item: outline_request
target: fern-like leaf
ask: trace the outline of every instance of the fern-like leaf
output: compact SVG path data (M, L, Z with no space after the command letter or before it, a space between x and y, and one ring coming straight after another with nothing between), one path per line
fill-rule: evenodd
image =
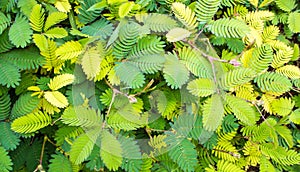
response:
M281 74L285 76L290 78L291 79L299 79L300 77L300 71L299 67L292 65L286 65L284 66L277 69L276 68L276 72Z
M34 31L41 32L42 32L43 27L44 23L45 15L45 11L40 4L36 4L33 8L29 18L31 27Z
M161 38L156 36L147 36L138 40L136 44L134 45L129 53L129 57L127 58L143 57L141 56L149 55L162 54L164 51L164 49L163 49L165 46L163 41L161 41Z
M288 12L292 11L296 6L296 4L295 0L275 0L277 6L282 10Z
M236 165L228 161L224 160L220 160L219 162L218 160L217 167L217 171L228 172L244 172L244 170L243 170ZM209 167L205 168L206 172L215 172L215 171L214 167L210 165Z
M220 84L224 89L228 90L233 87L244 84L250 81L256 76L256 72L254 70L247 68L239 68L230 71L224 74L221 79Z
M49 168L49 172L55 172L59 171L66 172L72 171L72 165L70 161L66 157L61 154L54 154L53 153L52 158L50 161Z
M40 101L39 98L31 96L31 93L24 93L26 94L22 94L15 103L12 109L10 119L15 119L24 115L31 113L32 111L38 107Z
M68 0L57 0L57 2L56 0L54 4L55 6L59 11L67 13L68 12L71 10L71 5Z
M192 80L194 81L189 82L187 88L190 92L191 93L196 96L202 97L206 97L216 92L216 87L213 81L209 79L205 79L199 78L201 79Z
M288 19L288 26L291 31L295 33L299 33L300 31L300 26L296 23L299 23L300 19L300 13L294 12L292 13L290 13Z
M166 80L168 85L173 89L181 88L187 81L189 76L189 72L183 63L180 62L176 56L172 54L169 54L164 57L166 57L166 61L164 65L163 71L165 80Z
M128 138L123 136L119 136L118 140L120 141L123 152L122 153L123 160L122 163L121 168L127 171L140 171L142 163L142 157L140 147L138 146L136 141L132 138Z
M196 51L196 50L189 47L184 47L180 49L179 48L178 52L180 60L183 62L190 72L197 76L201 78L213 78L212 73L211 65L207 59L200 55L200 52Z
M50 116L49 115L39 111L39 112L27 114L27 115L15 119L11 125L12 130L16 131L14 132L25 133L29 133L34 132L51 124L52 120Z
M49 38L63 38L67 36L68 36L68 32L63 28L58 27L54 27L50 29L45 32L45 35Z
M292 86L292 84L288 78L280 74L272 72L267 72L261 75L260 75L254 79L261 91L266 92L273 92L282 93L286 92L290 90Z
M9 39L9 29L7 29L1 34L0 35L0 53L6 52L13 48L14 46Z
M101 128L97 127L90 130L89 130L79 136L73 143L70 153L70 160L75 164L81 164L91 153L99 135L101 132Z
M145 77L141 71L140 72L139 68L132 64L127 62L123 62L119 64L114 68L116 72L116 74L120 79L123 82L127 85L132 88L138 88L142 87L145 82ZM130 74L128 74L128 71L130 71Z
M232 19L224 18L225 19L220 19L213 22L210 28L211 32L217 36L228 38L239 38L243 37L249 33L250 32L250 28L242 21L236 19Z
M120 143L116 138L116 137L112 135L112 134L105 130L104 129L101 135L101 144L100 155L107 168L110 170L116 170L121 166L123 158L122 155L123 151Z
M75 76L71 74L61 74L63 75L58 75L56 76L52 79L51 79L49 84L48 85L51 90L57 90L65 86L73 83L75 79Z
M126 57L134 44L137 42L137 39L139 35L140 25L136 23L130 23L128 24L127 24L120 29L119 36L119 40L115 42L113 50L113 55L114 55L119 59Z
M165 32L170 30L178 26L177 22L173 19L167 15L163 14L151 13L153 14L149 14L143 21L145 25L149 27L152 31L157 32Z
M27 18L21 15L18 15L15 20L14 24L11 27L9 31L9 38L13 44L17 47L21 47L22 48L26 47L29 42L30 42L33 31L31 30L29 22Z
M92 36L100 37L101 39L105 39L111 35L113 31L113 26L110 22L105 19L102 18L89 25L83 27L82 29L82 33Z
M99 52L99 49L101 49L96 46L92 47L89 47L84 51L83 56L81 59L81 64L83 71L86 75L87 77L87 79L92 80L101 70L100 66L103 58L104 58L104 52L100 50Z
M44 27L44 31L47 31L50 27L54 26L54 25L59 23L67 18L67 14L63 12L53 12L51 13L50 13L46 20Z
M241 60L243 62L243 66L249 68L253 69L254 71L258 73L266 71L271 64L273 60L273 51L269 45L265 44L263 44L263 45L257 48L245 52Z
M221 1L219 0L198 0L196 3L196 7L195 11L197 18L200 23L200 24L204 24L210 21L217 11L219 7Z
M8 93L5 93L1 95L0 93L0 121L7 119L10 114L11 106L11 101L10 97Z
M79 13L78 18L81 23L86 24L92 22L98 17L99 17L100 13L102 12L102 8L97 8L93 9L92 7L98 3L100 1L96 0L87 0L85 1L80 1L80 8L78 9L80 14Z
M6 16L4 13L0 12L0 20L1 18L0 23L0 36L6 28L10 25L10 19L11 21L10 16Z
M277 99L271 102L272 112L273 113L277 114L281 116L285 116L289 115L294 107L295 103L292 100L288 98L283 98L283 97L279 99Z
M11 62L20 69L23 70L37 69L45 63L44 57L39 54L39 50L35 47L34 46L30 46L30 47L22 49L15 49L5 53L0 54L0 58L1 58L10 62Z
M67 104L69 104L67 99L61 92L57 91L46 91L44 94L45 99L51 104L56 107L60 108L64 108L65 107L69 105Z
M172 4L172 9L177 19L179 19L179 21L185 25L187 29L192 30L196 28L198 24L197 21L197 19L195 15L195 11L194 13L190 8L185 6L184 4L179 2L176 2Z
M21 141L17 135L11 129L11 124L7 122L0 122L0 131L1 129L0 138L0 142L3 147L7 150L12 150L16 149L19 144L20 140Z
M236 117L240 120L247 125L254 125L256 121L256 115L254 110L250 105L249 103L244 100L241 99L234 96L228 95L226 97L226 101L229 106L233 112Z
M178 164L179 167L184 171L194 171L195 167L197 163L197 153L195 149L195 145L191 143L188 139L179 137L179 138L174 135L172 135L167 137L166 142L168 145L168 154L173 161Z
M1 58L0 59L0 84L9 87L7 88L12 87L14 88L19 85L20 77L19 69L14 65Z
M67 60L76 58L78 56L82 53L82 45L77 41L69 41L65 43L58 48L57 48L55 52L59 59L63 60Z
M215 94L211 96L213 97L208 98L204 103L202 113L203 111L203 125L206 130L210 131L214 131L219 127L217 126L221 125L224 114L224 110L222 101L221 97L217 94Z
M89 128L94 127L101 126L102 120L100 115L96 113L96 111L92 109L80 106L75 106L77 107L69 106L64 112L62 116L62 119L63 123L68 124L66 125L72 126L89 127Z
M12 170L12 166L13 164L11 158L9 156L7 151L1 146L0 147L0 171L7 172L8 172Z

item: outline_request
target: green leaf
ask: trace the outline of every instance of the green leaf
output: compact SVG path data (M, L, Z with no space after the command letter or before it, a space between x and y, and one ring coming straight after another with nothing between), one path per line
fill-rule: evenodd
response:
M16 131L14 132L25 133L29 133L34 132L49 125L52 121L51 117L47 114L42 112L34 112L36 113L31 113L24 116L20 117L13 121L13 122L11 125L12 130Z
M166 35L168 41L171 42L175 42L180 41L190 36L191 34L191 32L185 29L181 28L174 28L170 30Z
M187 89L191 92L189 93L191 93L196 96L202 97L206 97L210 95L215 93L216 89L216 87L214 83L215 82L210 79L206 79L201 78L197 79L196 79L188 83Z
M1 94L0 92L0 121L7 119L9 117L11 109L11 100L9 94L7 93Z
M51 172L55 172L59 171L64 172L68 172L72 171L72 165L68 159L69 158L67 158L61 154L54 154L53 156L52 154L52 159L50 160L49 169L48 171Z
M48 30L44 33L48 38L63 38L67 36L68 36L68 32L63 28L56 27L52 28Z
M300 20L300 13L294 12L292 13L290 13L288 19L288 26L291 31L295 33L299 33L300 32L300 28L299 24Z
M10 120L12 120L22 116L30 113L34 111L33 110L37 108L40 102L40 100L39 98L35 96L31 96L31 93L27 92L27 93L21 95L14 104L11 113Z
M223 75L221 79L220 84L224 89L228 90L233 87L241 85L250 81L256 76L256 72L253 70L249 68L236 68L238 69L231 70Z
M112 134L105 130L104 129L101 135L101 145L100 154L102 159L106 166L109 170L116 170L121 166L123 158L122 157L122 149L121 145L117 139Z
M186 83L189 77L189 72L183 63L180 62L176 56L172 54L167 54L169 55L165 55L166 59L163 70L165 80L166 80L169 87L170 85L172 89L176 89L179 88Z
M8 155L8 153L1 145L0 148L0 171L3 172L8 172L12 170L12 166L13 164L11 159Z
M169 16L165 14L161 14L154 13L150 14L143 20L143 21L145 25L149 27L152 31L157 32L165 32L170 30L178 26L177 22Z
M203 113L203 125L206 130L210 131L214 131L221 125L224 114L224 110L222 100L220 95L216 94L214 94L204 102L202 113Z
M140 147L136 144L138 144L137 141L134 140L134 138L130 138L123 136L119 136L118 140L120 141L123 152L122 153L123 159L121 168L127 171L140 171L142 163L142 157Z
M219 37L230 38L241 38L245 36L250 32L250 29L248 25L241 20L225 18L222 18L215 21L210 25L210 29L212 32L214 34Z
M195 168L197 164L197 152L195 149L195 145L191 143L188 139L184 138L177 137L174 135L170 135L172 136L169 136L165 139L167 144L168 144L168 154L173 161L178 164L179 167L184 171L194 171Z
M31 27L33 30L38 32L42 32L43 27L45 20L44 22L45 16L45 11L40 4L36 4L33 8L32 10L29 18Z
M120 78L120 80L126 84L130 87L134 89L134 88L138 88L142 87L145 82L145 78L143 74L139 69L139 68L130 63L126 62L121 62L121 63L115 66L116 75Z
M120 18L124 18L125 17L129 14L133 7L134 7L135 3L131 1L132 2L126 2L120 5L119 8L118 13L120 17Z
M75 58L81 54L82 52L83 47L82 46L78 41L74 41L72 40L67 42L66 42L58 48L57 48L55 52L59 59L64 60L74 59Z
M234 96L228 95L226 95L226 101L229 106L233 112L236 117L240 120L247 125L254 125L256 122L256 117L254 109L251 107L249 103L242 99L238 98Z
M27 18L21 15L18 15L15 20L9 31L9 38L13 44L17 47L21 47L22 48L26 47L29 42L30 44L31 36L33 34L33 30L32 32L29 22Z
M293 111L289 117L289 118L292 122L296 124L300 124L300 109L296 109L298 110Z
M19 72L19 69L14 65L1 58L0 59L0 84L9 87L7 88L12 87L14 88L19 85L20 78L21 76Z
M12 63L20 69L23 70L37 69L42 66L45 62L45 61L44 57L40 55L40 51L35 47L33 46L29 46L31 47L20 49L15 49L5 53L0 54L0 58L1 58L8 61Z
M296 0L275 0L277 6L282 10L286 12L289 12L293 10L297 5L295 1Z
M75 107L71 106L67 108L66 108L62 116L61 116L63 123L64 123L70 126L78 126L86 128L87 127L91 128L94 127L98 127L102 125L102 119L100 115L96 113L96 112L94 109L88 108L81 106L77 106Z
M100 67L102 61L105 55L103 54L105 53L103 49L99 51L99 49L98 47L102 48L102 46L101 45L97 46L99 47L95 46L87 48L83 55L81 59L81 64L83 71L86 75L88 80L90 80L94 79L96 75L100 72L101 68Z
M62 12L53 12L47 17L44 27L44 31L47 31L48 29L56 24L57 24L64 20L68 17L66 13Z
M67 99L61 92L57 91L46 91L44 94L45 99L51 104L54 106L58 107L59 108L65 108L69 104Z
M87 131L79 136L73 143L70 153L70 160L75 164L81 164L91 153L99 135L101 132L101 127L96 127L92 129ZM106 141L110 142L109 140Z
M11 124L7 122L0 122L0 142L3 147L7 150L12 150L16 149L19 144L20 140L21 141L17 135L16 134L16 133L11 130Z
M10 24L10 19L11 21L10 16L6 16L4 13L0 12L0 36L4 31Z

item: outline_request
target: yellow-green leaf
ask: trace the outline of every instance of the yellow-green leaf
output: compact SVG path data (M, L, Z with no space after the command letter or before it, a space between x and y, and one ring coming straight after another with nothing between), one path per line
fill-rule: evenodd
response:
M57 9L62 12L69 12L71 8L71 6L68 0L56 0L55 4L54 4Z
M51 90L57 90L65 86L73 83L75 79L75 76L71 74L63 74L61 75L56 76L52 79L51 79L49 84L48 85Z
M68 32L63 28L56 27L52 28L46 31L45 34L48 38L63 38L67 36L68 36Z
M69 104L67 99L61 92L57 91L46 91L44 94L45 99L51 104L54 106L58 107L59 108L63 108L67 106L69 105L67 104Z
M114 171L118 169L122 163L122 150L121 145L114 135L105 130L104 129L101 135L101 147L100 154L101 158L109 170L114 170Z
M118 13L120 17L120 18L124 18L125 17L129 14L135 4L133 3L135 2L130 1L125 3L124 3L121 5L120 5Z
M68 60L76 58L76 57L82 53L82 45L77 41L69 41L65 43L58 48L57 47L56 54L57 55L59 59L64 60Z

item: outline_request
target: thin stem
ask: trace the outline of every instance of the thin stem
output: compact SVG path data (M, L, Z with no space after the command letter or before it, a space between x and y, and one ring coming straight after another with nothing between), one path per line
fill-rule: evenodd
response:
M59 118L52 122L51 126L52 126L58 121L62 119L62 117L59 117Z
M203 27L198 33L192 41L195 42L197 40L195 39L199 39L198 38L204 30L206 27L207 29L207 25L206 23Z
M44 153L45 147L45 145L48 139L46 135L45 134L42 146L41 154L40 155L39 164L35 170L33 171L36 172L39 170L40 171L45 171L43 168L42 164L43 160Z

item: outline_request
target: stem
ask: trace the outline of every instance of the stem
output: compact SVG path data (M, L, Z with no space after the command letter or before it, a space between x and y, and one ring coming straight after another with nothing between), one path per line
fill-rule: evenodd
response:
M33 171L36 172L39 170L40 171L45 171L43 168L42 164L44 153L45 147L45 143L46 143L48 139L46 135L45 134L42 146L41 155L40 154L39 164L35 170Z
M52 122L51 126L52 126L58 121L62 119L62 117L59 117L59 118Z
M193 42L197 41L196 40L197 38L198 40L198 38L202 32L203 32L206 27L207 29L207 25L206 23L203 27L198 33L192 41Z

